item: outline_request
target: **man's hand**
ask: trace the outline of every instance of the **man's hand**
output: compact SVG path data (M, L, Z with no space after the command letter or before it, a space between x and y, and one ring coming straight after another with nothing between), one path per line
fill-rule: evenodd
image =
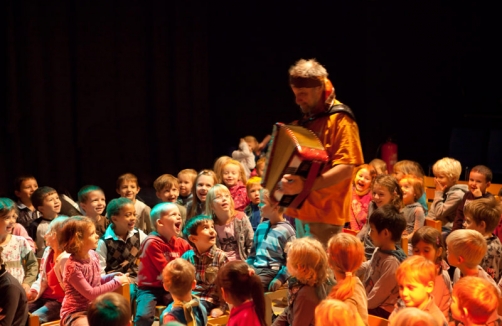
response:
M282 286L282 282L277 279L273 279L270 283L268 289L269 292L273 292L277 290Z
M286 174L285 174L281 180L281 188L284 194L287 195L295 195L300 193L303 189L304 185L304 181L302 177L296 175Z

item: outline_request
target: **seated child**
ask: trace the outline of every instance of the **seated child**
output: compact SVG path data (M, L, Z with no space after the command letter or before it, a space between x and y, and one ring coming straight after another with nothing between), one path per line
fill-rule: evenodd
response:
M158 303L161 305L168 305L172 300L169 295L164 289L162 279L158 279L168 262L183 255L186 251L190 250L190 246L186 240L178 237L182 223L181 216L177 205L173 203L167 202L156 205L151 212L151 224L154 229L141 244L140 250L138 276L137 304L136 313L134 320L135 325L140 326L146 325L150 326L154 321L155 311L155 307Z
M5 326L25 326L28 316L28 305L25 291L21 285L6 269L3 259L3 246L0 246L0 293L3 293L0 297L0 325ZM0 224L2 219L0 216Z
M179 184L178 179L173 176L169 174L163 174L156 179L153 184L154 188L156 191L156 196L163 202L170 202L175 203L180 211L182 219L182 228L186 220L186 208L182 205L178 203L179 189Z
M121 197L125 197L131 200L135 206L136 218L136 223L135 227L139 229L148 234L152 231L152 227L150 219L150 214L151 208L141 201L136 199L136 197L140 190L137 177L133 174L127 173L120 176L117 180L116 187L116 191Z
M45 249L45 244L44 237L46 233L50 222L57 217L61 209L61 202L58 194L55 189L48 187L40 187L32 194L31 199L34 206L41 214L42 216L32 221L28 229L28 232L31 238L35 241L37 249L36 254L37 258L41 258Z
M59 216L50 222L48 231L45 236L45 240L47 245L40 263L40 271L37 280L32 285L28 294L29 306L29 312L39 317L40 323L45 323L59 319L61 306L64 296L64 291L61 285L63 281L61 276L63 272L64 264L69 257L69 254L63 251L59 245L57 238L57 234L61 231L63 224L69 218L66 216Z
M447 229L448 234L450 232L456 214L457 208L468 189L467 185L463 184L457 184L462 171L462 168L460 162L452 158L447 157L437 161L433 166L434 180L436 187L434 199L429 211L427 217L441 221L443 228Z
M257 226L262 222L262 218L259 206L260 202L260 190L262 189L261 182L261 177L253 177L248 180L246 184L247 194L250 201L250 204L245 208L244 212L249 219L253 229L253 231L256 231Z
M192 190L193 195L192 200L187 203L187 219L190 219L196 216L204 213L205 209L205 203L207 194L210 188L211 188L216 184L218 184L218 179L216 174L211 170L201 170L197 176Z
M222 182L229 190L233 200L235 204L235 209L238 211L243 211L250 202L247 196L246 187L247 178L241 163L232 159L222 165L221 174L220 179L221 177Z
M289 222L284 219L283 213L286 208L278 206L278 203L272 203L267 189L261 189L261 210L264 218L269 220L259 224L254 235L253 244L247 262L255 271L260 278L264 291L274 291L280 288L286 281L290 277L286 265L287 260L286 249L289 244L296 239L295 231Z
M38 184L34 176L30 175L21 175L16 178L14 182L14 194L18 199L16 204L19 212L18 216L17 223L21 224L27 230L32 221L39 217L36 209L32 203L31 198L32 195L38 187Z
M352 198L350 210L350 229L351 229L357 232L361 230L366 223L368 214L369 205L372 199L371 188L372 181L376 174L376 173L372 166L364 164L354 169L352 184L353 191L352 192Z
M436 268L434 263L421 256L416 255L408 258L401 263L396 272L396 276L399 289L399 293L400 297L393 312L389 317L390 322L399 311L406 307L414 307L429 313L436 321L438 325L447 325L447 320L441 311L436 305L434 299L431 294L434 288L434 283L436 276Z
M438 324L431 314L417 308L413 307L406 307L397 312L395 316L388 324L390 326L404 326L402 325L411 326L440 326L443 324Z
M493 234L493 232L499 223L502 212L502 204L493 197L488 198L482 198L472 202L465 206L464 213L465 219L463 224L465 228L475 230L481 233L486 240L487 244L487 251L480 265L497 283L501 278L502 260L502 245L498 237Z
M225 303L220 300L216 286L216 279L219 269L229 261L224 251L216 247L216 240L217 234L214 228L214 222L210 216L200 215L189 220L185 226L183 233L185 238L187 238L192 246L192 250L189 250L183 254L182 258L187 260L195 266L196 274L195 273L196 285L193 294L199 298L201 303L204 307L211 317L218 317L222 315L226 308Z
M188 324L196 326L205 326L207 323L207 312L204 305L200 305L199 299L192 295L192 291L195 287L196 283L195 276L195 268L192 264L185 260L180 258L176 258L167 264L162 273L164 289L172 295L174 302L170 306L165 309L160 318L163 325L171 321L177 321L183 324Z
M422 168L418 162L407 160L403 160L397 162L393 167L393 176L399 181L406 175L411 175L423 182L424 177L424 173ZM422 194L417 201L421 204L423 208L426 216L428 211L427 200L424 190Z
M257 176L258 177L263 178L263 175L266 163L266 157L260 157L256 162L256 166L254 170L252 172L250 176L251 177Z
M130 319L131 313L130 305L122 295L114 292L110 292L98 296L90 305L87 312L87 317L89 326L99 326L103 325L112 326L132 326L132 323Z
M26 239L30 245L31 248L34 253L36 253L36 249L37 250L35 242L33 240L29 235L27 231L24 227L24 226L18 223L15 223L14 227L12 229L12 234L15 235L20 236Z
M497 310L499 303L499 295L492 283L480 278L470 276L466 276L457 282L453 288L451 308L452 317L463 325L467 326L476 325L498 325L502 324L502 318L498 315Z
M315 308L321 301L325 299L329 291L326 283L328 276L328 270L327 255L325 250L320 242L312 238L301 238L293 241L288 251L287 268L292 278L288 282L288 305L272 324L274 326L285 326L289 325L294 326L313 325L315 320Z
M357 273L361 280L365 286L368 300L368 313L374 315L387 319L392 311L399 295L399 289L395 276L395 272L406 256L402 249L396 246L396 242L400 241L402 234L406 227L406 221L394 206L387 204L375 210L369 219L370 227L369 235L376 248L370 260L363 263Z
M192 190L195 180L197 176L197 171L193 169L185 169L178 172L179 191L178 204L186 206L188 202L192 199Z
M403 203L404 207L400 210L407 222L405 233L410 240L414 232L424 225L425 219L425 213L423 208L419 202L418 204L418 199L422 196L424 188L423 189L422 181L412 175L405 175L399 182L403 195ZM412 247L409 241L408 251L408 255L412 255ZM406 251L406 248L402 249Z
M239 149L232 152L232 159L233 159L241 163L245 173L247 179L249 178L252 170L254 169L256 164L254 155L251 148L248 144L245 139L241 138L239 145Z
M371 165L375 170L378 176L379 175L384 174L388 174L387 166L386 162L380 159L377 158L370 161L369 165Z
M104 216L102 215L106 207L106 201L105 196L103 191L100 187L92 185L88 185L81 188L78 194L78 201L81 208L84 214L88 217L94 222L96 229L96 233L101 237L105 232L109 224L109 220Z
M260 278L255 275L245 262L239 261L235 261L225 264L219 271L217 281L217 286L221 291L223 299L228 303L232 305L228 321L227 326L237 326L241 325L258 326L266 326L265 317L265 300Z
M482 165L477 165L470 170L468 184L469 192L465 193L460 203L458 204L454 221L453 220L452 231L463 228L463 224L465 219L464 212L464 207L473 201L478 199L492 197L493 195L486 191L489 186L490 186L493 175L491 170L487 167Z
M354 309L344 302L336 299L329 298L322 301L315 309L315 325L346 326L344 325L364 326L368 324L363 322L360 316L358 317Z

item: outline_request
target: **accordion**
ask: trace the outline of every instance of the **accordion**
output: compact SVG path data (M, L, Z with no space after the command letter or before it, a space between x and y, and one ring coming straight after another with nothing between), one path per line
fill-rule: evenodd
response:
M271 143L267 156L262 182L262 186L269 191L271 198L278 202L281 207L299 208L308 195L316 178L320 173L329 159L322 143L312 131L300 126L290 125L286 125L282 123L276 123L273 128ZM284 174L288 174L297 175L305 178L304 188L298 195L285 195L281 189L281 180Z

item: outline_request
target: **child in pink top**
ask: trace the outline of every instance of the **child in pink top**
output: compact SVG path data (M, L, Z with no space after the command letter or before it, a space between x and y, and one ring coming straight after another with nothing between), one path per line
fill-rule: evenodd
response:
M87 217L76 216L66 221L58 238L61 248L70 254L70 256L64 267L63 279L63 283L65 290L65 296L62 303L61 312L61 326L78 325L88 326L86 312L91 301L103 293L115 290L122 284L129 283L128 275L119 273L109 274L101 276L101 272L98 255L94 250L97 246L99 237L96 233L95 225L92 220Z
M350 212L350 229L359 232L367 222L368 212L369 205L372 199L371 189L372 179L376 176L376 172L372 166L367 164L364 164L355 169L352 183L353 187L352 198Z
M250 202L249 198L247 196L247 190L245 185L247 181L246 173L240 162L230 159L222 165L221 174L217 177L222 180L222 182L229 190L235 204L235 210L243 212L244 210Z

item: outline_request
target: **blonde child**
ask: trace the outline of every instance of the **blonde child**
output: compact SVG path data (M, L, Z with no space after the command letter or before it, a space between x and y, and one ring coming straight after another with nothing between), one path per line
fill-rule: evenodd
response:
M253 228L253 231L256 231L257 226L262 222L262 218L259 206L260 202L260 191L262 190L261 181L261 177L252 177L247 181L246 186L248 199L250 200L250 204L245 208L244 212L248 217L251 224Z
M70 254L64 268L63 279L65 294L62 304L60 317L62 326L71 325L88 325L86 314L90 302L103 293L115 290L123 284L128 284L129 280L127 274L110 274L101 276L98 254L94 250L97 246L99 238L96 233L93 221L86 217L80 216L74 216L66 221L61 231L58 235L58 240L63 250Z
M328 261L330 266L334 273L337 283L329 295L330 298L341 300L350 306L357 314L358 318L360 318L364 325L368 325L367 297L365 289L360 279L355 274L365 259L363 244L355 236L345 233L341 233L332 237L328 244Z
M350 229L358 232L363 228L367 220L369 204L372 198L371 189L371 184L374 177L376 177L376 172L373 167L367 164L364 164L354 169L352 185L353 187L352 198L350 212Z
M92 185L88 185L83 187L82 187L78 193L78 201L81 208L85 216L89 217L94 222L96 229L96 233L101 237L105 232L109 224L108 220L103 214L106 207L106 202L105 195L103 191L100 187Z
M416 231L411 239L411 243L413 248L413 255L418 255L423 257L434 263L436 267L436 276L434 282L434 288L432 295L438 308L442 311L445 318L449 319L449 311L452 289L450 276L448 272L449 265L444 260L446 249L440 232L435 228L427 226L423 226Z
M152 226L150 222L150 216L151 208L141 201L136 198L140 190L137 177L133 174L127 173L118 177L116 184L116 192L122 197L128 198L134 203L136 215L136 227L144 232L148 235L152 230Z
M99 296L90 304L87 314L89 326L99 326L103 325L112 326L131 326L132 324L130 319L131 313L130 305L124 297L124 296L114 292L106 293Z
M293 241L289 249L288 254L287 265L288 271L292 277L288 283L288 305L273 323L273 326L284 326L288 325L295 326L313 325L315 320L314 314L315 308L327 295L329 291L326 286L328 265L326 252L320 242L311 238L301 238Z
M393 174L395 178L399 181L406 175L412 175L421 180L425 179L424 178L424 173L422 168L419 163L413 161L407 160L403 160L397 162L393 167ZM426 215L428 211L427 200L425 195L425 191L423 191L422 196L417 200L422 206Z
M488 198L484 198L474 201L465 207L464 212L465 218L463 226L467 229L475 230L481 233L486 240L487 244L487 251L480 265L497 283L501 278L502 260L502 245L498 237L492 234L499 223L502 212L502 204L493 197Z
M433 166L434 182L436 187L434 199L429 211L427 217L441 221L443 228L447 229L448 234L451 231L452 225L455 218L457 208L468 189L467 185L463 184L457 184L462 171L462 167L459 161L452 158L445 157L437 161Z
M315 309L315 325L345 326L348 325L361 326L368 325L363 323L360 317L358 319L357 313L349 305L342 301L334 299L324 299Z
M386 162L380 159L376 158L377 159L373 159L369 164L370 165L374 168L378 176L379 175L384 174L388 174L387 166Z
M244 139L248 144L250 148L255 156L256 160L259 158L264 156L267 149L267 147L271 138L271 135L266 135L260 143L258 143L257 139L253 136L249 135L249 136L244 137Z
M206 198L206 208L205 215L212 216L214 220L214 226L218 236L216 244L225 252L230 261L237 260L246 260L249 255L253 241L254 232L247 216L242 212L234 210L234 202L230 193L227 187L218 183L210 189Z
M422 196L423 190L422 181L412 175L405 175L399 182L403 195L403 206L401 212L407 221L407 226L405 232L410 240L414 232L424 225L425 219L425 214L422 206L418 203L418 199ZM412 255L412 247L410 242L408 250L408 255Z
M251 176L252 177L256 176L262 178L263 178L263 175L266 163L266 157L261 157L257 160L255 169L252 171Z
M389 321L394 319L396 313L405 307L415 307L427 312L436 320L437 324L447 326L447 321L444 315L436 305L434 300L431 294L434 288L434 281L436 277L436 267L434 263L421 256L416 255L408 258L401 263L396 272L396 276L399 289L399 293L400 297L393 312L389 317Z
M186 223L188 223L188 220L196 216L204 213L205 209L206 196L210 188L219 183L218 182L217 175L211 170L201 170L195 180L194 185L192 188L192 200L187 203L187 218Z
M222 156L218 158L217 158L213 166L213 170L218 178L216 183L215 184L223 182L221 178L221 174L223 166L227 162L232 159L231 157L227 156Z
M15 226L17 215L16 205L10 198L0 198L0 245L3 249L2 258L4 264L7 272L19 281L27 295L31 286L35 281L37 277L38 267L38 262L28 242L25 238L11 234L11 229Z
M17 223L21 224L27 230L32 221L39 217L38 213L31 200L32 195L38 187L38 183L34 176L30 175L22 175L17 177L14 181L14 194L18 199L16 204L19 212L18 216Z
M480 278L470 276L466 276L460 280L454 285L453 290L451 308L452 317L463 325L467 326L484 325L502 325L502 318L497 314L497 309L499 305L499 293L492 283Z
M249 178L252 170L254 169L256 164L254 155L252 150L251 145L248 144L244 138L240 138L239 149L232 152L232 158L242 164L246 177Z
M241 164L237 161L232 159L228 161L222 165L221 174L220 178L221 178L223 184L229 189L235 204L235 209L238 211L244 211L245 208L250 202L248 198L245 185L247 181L246 175L244 170Z
M185 223L186 219L187 212L185 207L177 202L178 200L180 191L180 187L178 179L173 176L169 174L163 174L156 179L153 184L156 194L157 198L161 200L161 202L171 202L175 203L180 211L182 219L183 224Z
M188 202L192 200L192 190L195 180L197 176L197 171L193 169L183 169L177 174L179 185L179 191L178 204L186 206Z
M406 307L397 312L394 318L389 322L388 326L441 326L430 314L424 311L414 307Z
M250 269L246 263L241 261L233 261L225 265L219 270L216 282L218 287L221 291L222 296L225 301L233 306L228 321L227 326L249 325L250 326L265 326L265 300L260 278L254 274L254 271Z

